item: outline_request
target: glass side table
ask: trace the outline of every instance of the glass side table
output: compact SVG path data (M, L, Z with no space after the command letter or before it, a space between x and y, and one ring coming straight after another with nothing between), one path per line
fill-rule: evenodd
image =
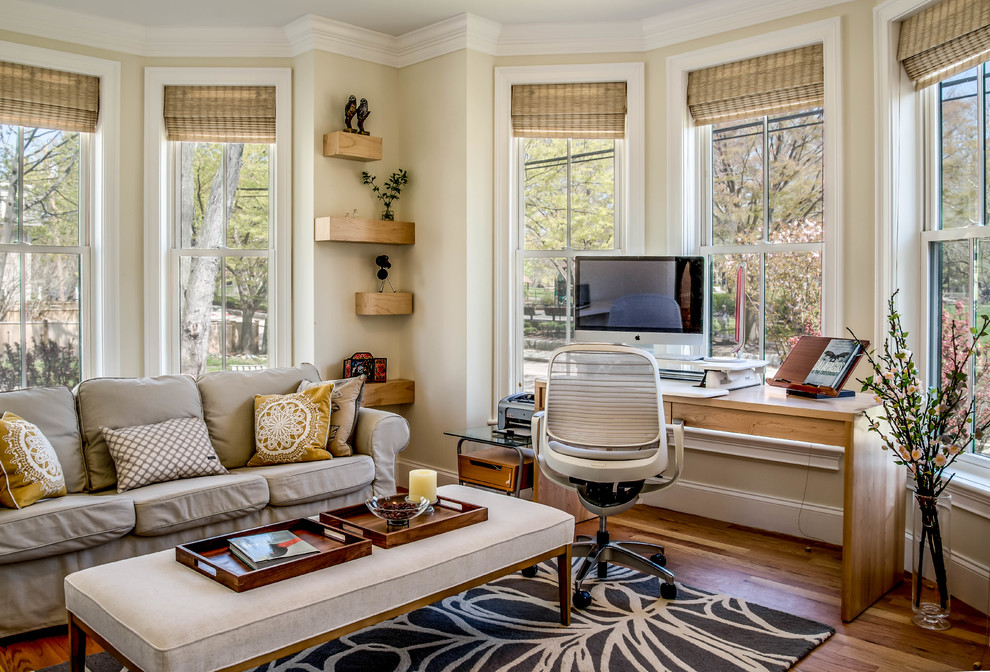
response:
M518 497L521 490L532 487L534 466L533 455L529 433L507 433L488 426L487 427L445 432L443 434L459 438L457 445L459 483L477 485L498 490ZM465 443L481 444L490 447L466 452L462 450Z

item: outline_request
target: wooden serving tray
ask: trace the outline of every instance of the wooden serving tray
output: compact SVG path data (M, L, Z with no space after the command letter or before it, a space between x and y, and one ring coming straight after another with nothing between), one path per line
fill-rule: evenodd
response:
M314 520L303 518L268 525L183 544L176 547L176 560L181 563L237 592L242 592L371 554L371 541L341 529L335 529ZM318 549L319 553L304 556L264 568L252 569L233 554L229 549L229 539L278 530L289 530Z
M379 518L370 512L364 504L347 507L320 514L320 522L346 533L348 530L362 535L375 545L384 548L390 548L487 520L488 512L486 507L480 506L443 497L439 497L438 503L434 505L434 513L430 514L424 513L412 519L407 527L389 530L385 520Z

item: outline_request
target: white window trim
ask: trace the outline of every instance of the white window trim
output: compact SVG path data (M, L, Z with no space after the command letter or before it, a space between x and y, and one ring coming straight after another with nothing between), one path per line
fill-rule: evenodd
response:
M291 365L291 145L292 141L291 70L286 68L145 68L145 376L172 373L178 370L178 337L170 327L177 323L177 303L174 287L178 286L168 260L170 251L172 202L168 196L170 179L163 111L164 86L169 85L253 85L276 86L276 151L274 159L274 229L273 236L276 289L270 300L268 323L274 326L269 344L269 360L273 366Z
M100 78L100 112L96 132L91 142L90 183L85 216L89 223L88 232L81 232L87 238L91 253L83 263L83 282L87 291L80 297L82 378L120 375L119 259L118 255L119 199L119 127L120 105L120 63L81 55L0 41L0 60L94 76Z
M495 69L495 140L494 213L495 221L494 292L493 413L495 401L518 389L513 376L511 354L516 346L517 334L521 332L522 310L512 303L516 282L519 212L512 207L514 192L517 188L520 167L512 162L511 87L515 84L561 83L623 81L627 83L626 136L622 153L624 162L622 183L615 186L621 190L622 212L617 214L621 227L617 234L629 254L643 254L645 234L645 64L640 62L550 66L499 67Z
M876 189L877 248L875 277L877 302L875 333L878 341L886 332L886 300L898 288L898 307L904 327L909 333L909 343L922 371L926 371L930 341L927 326L930 287L927 254L921 236L926 207L934 212L934 204L927 198L933 177L925 173L925 154L935 150L927 140L931 130L924 127L926 106L934 109L935 97L932 91L917 93L897 58L900 22L939 0L890 0L874 7L874 45L877 178ZM956 474L947 490L971 512L990 519L990 459L973 455L961 455L950 470Z
M842 177L841 18L835 17L667 58L667 139L668 249L671 254L697 254L701 248L705 210L705 132L694 124L687 106L687 73L698 69L817 43L823 44L825 113L824 132L824 196L825 240L822 264L822 334L840 334L843 330L842 240L843 234Z

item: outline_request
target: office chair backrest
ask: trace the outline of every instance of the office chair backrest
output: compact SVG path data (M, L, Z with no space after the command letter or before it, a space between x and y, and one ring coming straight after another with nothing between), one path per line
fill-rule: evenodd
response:
M657 446L666 457L666 431L657 365L652 355L646 351L625 346L601 344L580 344L562 347L554 353L549 364L547 392L545 404L546 430L548 438L568 445L602 449L638 449Z

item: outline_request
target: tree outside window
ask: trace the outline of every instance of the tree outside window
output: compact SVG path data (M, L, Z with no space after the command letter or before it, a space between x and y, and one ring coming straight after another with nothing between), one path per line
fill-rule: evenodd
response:
M740 353L748 358L767 359L772 367L778 367L800 336L821 334L822 295L822 255L824 247L823 182L823 110L818 108L798 112L723 123L711 127L711 193L709 225L702 253L708 256L711 270L710 322L712 355L727 355L737 350L735 315L737 270L745 265L745 325L741 325L745 343Z
M615 140L544 138L519 138L524 163L523 180L522 283L522 344L524 389L532 391L535 377L545 375L550 351L570 341L573 318L571 297L573 259L574 255L598 252L615 252Z
M939 157L936 177L938 213L936 220L921 236L929 251L932 284L929 329L932 351L930 380L940 381L958 350L958 344L951 333L953 320L967 327L977 323L981 315L990 314L990 229L987 225L990 198L987 154L990 123L990 63L984 63L940 83L938 87L938 139ZM972 360L969 379L977 399L977 424L984 423L990 413L990 353L984 349ZM990 456L990 446L984 439L972 447L975 452Z
M83 259L90 253L84 238L80 196L89 134L56 130L0 124L0 390L47 385L74 385L81 380L81 326L80 303Z
M196 376L204 371L268 367L268 310L271 258L271 144L180 142L177 146L179 192L178 197L178 263L180 291L179 341L181 372Z

